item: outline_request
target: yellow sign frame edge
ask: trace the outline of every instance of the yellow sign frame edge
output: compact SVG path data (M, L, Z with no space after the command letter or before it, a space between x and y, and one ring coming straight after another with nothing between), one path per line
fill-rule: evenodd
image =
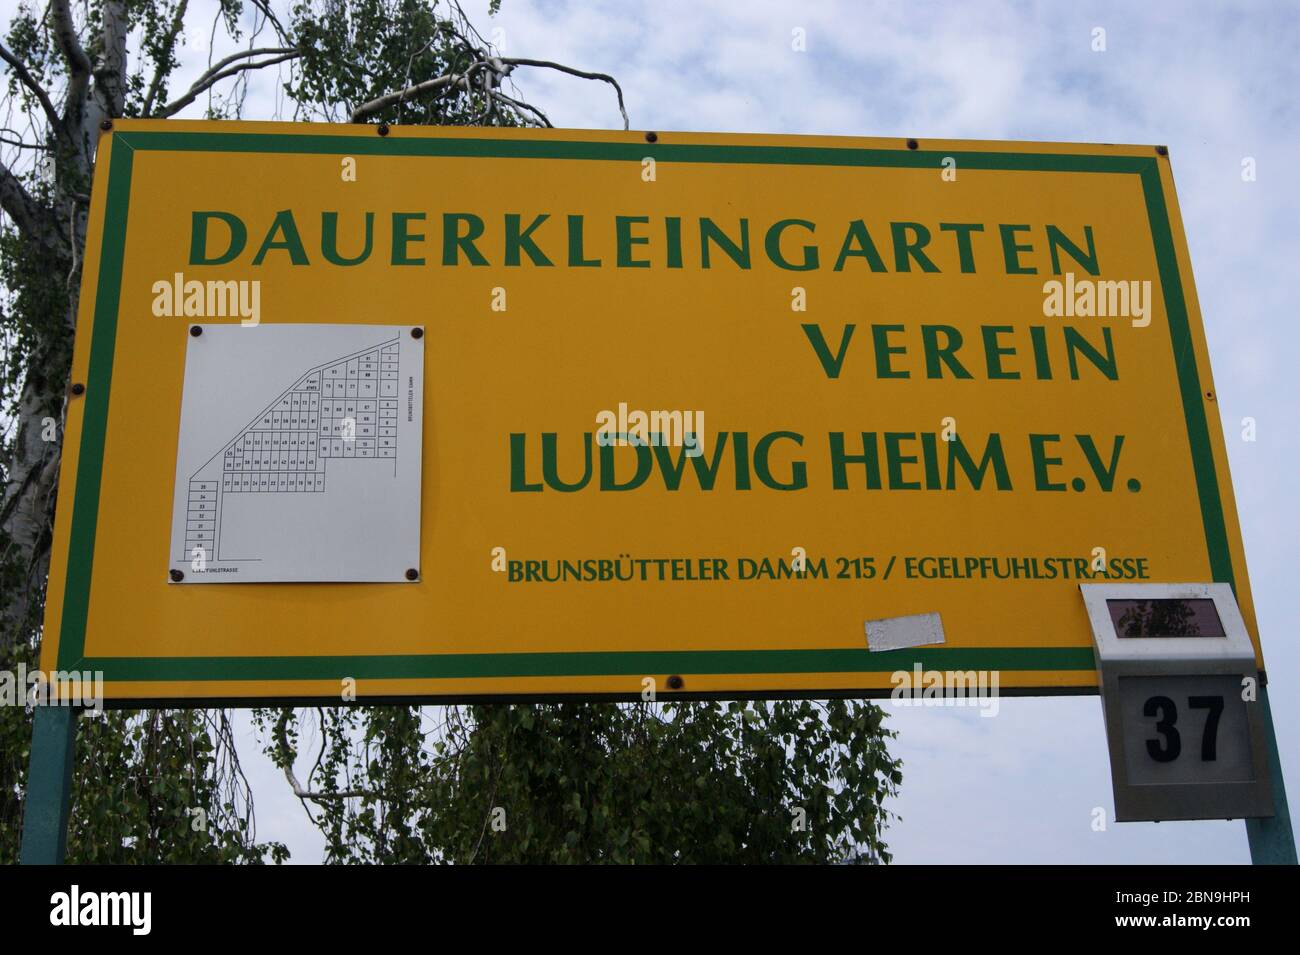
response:
M139 149L204 149L394 155L471 155L640 162L649 153L659 162L739 162L840 164L930 168L951 155L966 169L1126 172L1140 176L1165 300L1213 578L1235 589L1259 651L1222 432L1209 426L1206 404L1215 400L1204 336L1166 152L1158 147L989 142L927 141L923 151L915 141L750 135L660 134L652 145L642 133L397 128L376 136L377 127L262 123L118 121L101 142L91 214L87 248L72 377L86 388L69 402L47 605L42 664L46 671L102 672L114 702L129 706L196 699L229 703L338 700L340 679L352 677L367 700L640 699L644 676L652 676L658 692L680 698L746 698L889 695L881 686L854 686L865 677L913 669L996 669L1002 671L1004 696L1097 693L1091 648L926 648L872 654L868 650L634 651L606 653L236 658L92 658L83 652L127 215L130 202L132 155ZM630 680L627 693L597 690L619 675ZM438 661L436 675L411 672L412 660ZM668 673L682 678L680 692L666 685Z

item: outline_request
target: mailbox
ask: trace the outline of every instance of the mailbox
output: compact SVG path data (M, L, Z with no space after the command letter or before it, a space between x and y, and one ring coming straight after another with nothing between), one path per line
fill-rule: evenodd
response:
M1267 765L1263 719L1257 704L1259 675L1254 649L1230 585L1223 583L1204 584L1080 584L1093 635L1109 749L1117 821L1217 819L1273 816L1274 812Z

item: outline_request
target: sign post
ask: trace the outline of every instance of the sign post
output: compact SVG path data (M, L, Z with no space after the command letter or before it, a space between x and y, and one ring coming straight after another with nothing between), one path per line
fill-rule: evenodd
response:
M1258 703L1267 738L1268 771L1271 781L1271 793L1274 810L1274 816L1245 819L1252 863L1260 865L1298 865L1297 850L1291 821L1274 725L1268 698L1267 685L1261 687Z
M38 705L34 710L30 760L27 779L20 860L22 864L48 865L62 863L65 857L77 720L80 714L75 707L63 705Z

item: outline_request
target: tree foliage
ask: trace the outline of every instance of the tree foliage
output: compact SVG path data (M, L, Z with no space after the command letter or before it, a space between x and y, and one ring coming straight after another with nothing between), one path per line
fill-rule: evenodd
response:
M521 98L512 77L518 67L551 69L612 85L626 127L621 89L611 77L541 60L505 57L481 36L456 5L422 0L293 0L277 9L265 0L21 0L0 43L6 78L0 90L0 599L0 671L37 664L90 186L100 125L118 117L269 118L433 124L550 125L544 113ZM865 703L796 701L764 704L708 703L347 707L255 710L263 742L326 839L328 859L340 862L525 862L888 861L885 802L902 781L879 708ZM251 797L227 711L146 709L80 720L68 860L79 862L253 862L285 859L281 842L259 841ZM30 709L0 705L0 864L17 858L31 730ZM250 80L275 72L276 105L249 113ZM183 71L184 53L206 49L207 66ZM304 785L294 773L302 758L312 762Z
M316 785L317 823L326 837L328 859L338 862L574 863L889 862L882 835L889 814L883 804L902 782L899 767L888 755L880 708L849 701L759 703L567 704L317 710L309 731L321 741L308 786ZM299 746L300 716L290 711L261 711L272 756L285 766Z

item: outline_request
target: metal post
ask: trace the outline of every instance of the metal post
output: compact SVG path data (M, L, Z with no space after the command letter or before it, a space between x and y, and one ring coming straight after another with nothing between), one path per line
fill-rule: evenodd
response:
M1260 686L1258 704L1261 708L1266 732L1270 779L1275 811L1275 816L1270 818L1247 818L1246 825L1252 863L1258 865L1297 865L1297 852L1288 807L1280 757L1266 687Z
M80 708L64 705L43 705L35 707L26 795L20 861L24 865L45 865L62 864L65 856L76 726Z

